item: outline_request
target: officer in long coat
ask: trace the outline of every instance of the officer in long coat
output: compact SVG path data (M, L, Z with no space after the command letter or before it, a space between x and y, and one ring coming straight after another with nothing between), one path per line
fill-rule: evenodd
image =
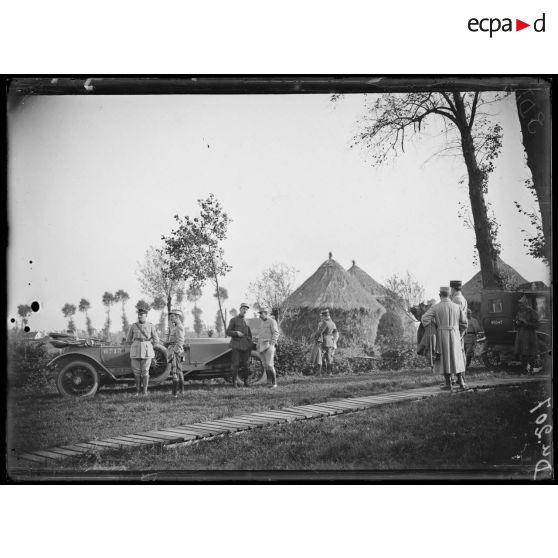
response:
M472 316L472 312L469 307L467 310L467 319L468 323L466 332L463 338L466 361L466 371L467 371L474 355L475 347L477 343L477 334L481 332L481 328L478 321Z
M434 372L444 375L445 385L442 389L451 389L451 374L456 374L459 385L464 389L467 388L462 377L465 370L465 364L462 347L462 336L467 328L467 318L460 306L452 302L449 297L450 293L450 287L440 287L440 302L432 306L426 311L421 320L425 327L435 323L437 332L436 339L438 357L434 363Z
M169 334L167 344L167 360L171 365L171 373L173 384L172 393L174 397L177 397L178 386L180 389L180 394L184 395L184 377L182 369L182 359L184 352L184 341L185 339L184 328L182 324L183 315L181 309L172 309L169 315Z
M239 310L239 314L231 319L226 330L226 335L231 337L230 346L232 350L231 360L232 378L233 387L238 387L238 379L239 375L244 382L244 386L248 387L249 363L253 343L251 330L246 322L245 317L246 313L249 308L248 304L242 303Z
M126 343L131 344L130 354L132 370L135 377L136 385L136 395L139 395L142 389L145 396L148 392L149 370L152 360L155 355L153 345L161 343L154 325L146 321L148 309L141 306L138 310L138 321L131 326L126 339Z
M462 280L450 280L451 300L456 304L458 304L465 314L467 316L468 305L466 300L462 293ZM466 362L466 352L464 343L464 339L462 337L462 343L463 357Z
M535 358L539 353L539 343L536 331L540 324L538 313L532 308L527 297L524 294L519 300L519 310L515 317L515 323L517 330L514 347L514 351L519 358L525 371L529 373L529 366L534 367L534 362Z

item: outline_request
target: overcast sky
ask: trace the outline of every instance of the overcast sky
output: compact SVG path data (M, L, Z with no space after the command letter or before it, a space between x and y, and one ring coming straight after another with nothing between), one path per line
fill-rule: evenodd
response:
M61 307L85 297L93 304L90 313L95 327L102 328L106 313L101 301L103 292L124 289L131 295L128 314L133 319L133 306L142 295L135 273L149 245L159 246L161 235L171 232L174 214L191 215L198 211L196 200L214 193L233 220L225 246L226 259L233 269L221 282L229 291L228 308L246 300L247 285L267 267L280 262L296 267L298 286L333 252L333 257L347 269L353 260L380 283L392 274L410 271L426 288L427 299L436 296L438 288L453 279L467 280L479 270L473 266L474 235L457 217L459 202L468 202L466 172L462 157L431 158L441 143L435 126L393 163L375 169L364 151L348 148L365 105L363 95L352 95L333 105L327 95L198 96L55 96L31 98L9 114L9 193L8 320L17 316L17 305L39 301L42 310L30 318L31 329L54 330L66 327ZM529 280L547 280L546 266L524 254L522 228L529 228L528 220L517 213L512 201L517 200L531 207L534 203L522 184L530 175L525 160L513 95L500 104L498 117L504 128L504 144L488 189L499 224L503 259ZM200 303L205 324L213 324L217 305L208 288ZM120 327L119 307L112 310L113 331ZM191 325L190 305L185 304L186 324ZM76 315L77 327L84 327L84 316Z

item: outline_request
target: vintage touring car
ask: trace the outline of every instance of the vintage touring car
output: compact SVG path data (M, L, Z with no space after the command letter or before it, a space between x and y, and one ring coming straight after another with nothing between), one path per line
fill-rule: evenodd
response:
M126 384L132 385L134 381L129 354L131 345L107 345L96 340L74 339L65 335L51 336L51 344L62 352L49 362L48 367L54 373L57 387L60 394L67 397L91 397L103 386L112 386ZM221 378L231 382L231 350L229 346L229 339L223 338L186 339L182 368L185 380L197 380ZM154 345L155 356L150 367L150 386L161 384L170 377L170 364L167 363L165 346ZM264 366L257 351L252 351L248 384L255 384L264 377Z

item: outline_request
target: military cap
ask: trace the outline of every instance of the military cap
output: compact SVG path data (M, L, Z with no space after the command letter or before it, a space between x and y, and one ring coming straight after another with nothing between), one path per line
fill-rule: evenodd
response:
M523 295L518 301L519 303L524 304L529 304L529 299L525 296L527 295Z
M143 314L148 314L148 308L145 306L139 306L137 309L137 313L138 315Z
M439 290L440 294L442 294L449 295L451 291L450 288L451 287L441 286Z
M183 316L183 312L179 309L171 309L169 315L173 315L173 314L178 316L182 318Z
M240 309L242 309L243 307L249 309L250 307L250 305L244 302L242 304L241 302Z
M462 288L462 281L458 280L451 280L450 282L450 286L451 288L460 289Z
M329 309L326 308L326 309L321 310L320 315L329 315Z
M261 306L258 312L259 313L266 312L264 313L269 313L269 308L266 306Z

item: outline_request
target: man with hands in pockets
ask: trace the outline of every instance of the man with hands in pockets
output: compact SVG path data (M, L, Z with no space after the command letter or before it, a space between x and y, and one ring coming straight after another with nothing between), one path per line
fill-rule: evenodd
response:
M257 349L264 364L267 377L267 383L272 388L277 388L276 373L274 366L274 358L276 350L276 346L279 336L279 331L277 323L274 318L269 315L269 309L265 307L261 307L259 312L260 320L260 328L257 335Z

